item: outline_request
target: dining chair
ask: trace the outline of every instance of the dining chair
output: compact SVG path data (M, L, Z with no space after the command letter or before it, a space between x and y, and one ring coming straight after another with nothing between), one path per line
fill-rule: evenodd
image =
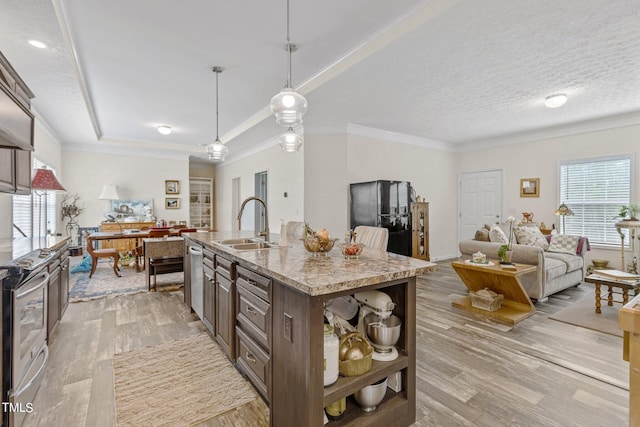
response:
M356 226L354 230L356 234L356 242L362 244L366 247L372 248L385 251L387 250L389 232L387 228L367 226Z
M119 273L119 254L116 248L110 248L98 249L94 248L94 242L90 235L88 231L84 231L84 233L87 245L86 244L87 251L91 257L92 261L92 265L90 274L88 278L91 278L97 267L99 257L100 258L113 258L113 269L116 276L121 277Z

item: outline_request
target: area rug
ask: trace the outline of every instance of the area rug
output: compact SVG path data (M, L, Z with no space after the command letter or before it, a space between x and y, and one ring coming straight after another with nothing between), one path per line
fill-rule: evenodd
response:
M618 313L619 309L622 305L618 303L608 307L606 301L602 301L601 314L595 314L595 295L592 293L583 297L570 306L561 310L555 314L549 316L550 319L601 332L622 337L624 333L618 327Z
M114 275L112 263L100 262L93 276L89 279L89 272L81 272L70 274L70 301L75 302L86 301L114 296L147 292L148 288L146 283L144 271L136 272L135 267L127 266L120 267L121 278ZM179 289L183 286L184 280L183 273L170 273L157 276L157 287L159 291L171 291Z
M190 426L200 423L259 398L250 384L245 381L210 337L205 333L172 342L115 355L113 360L115 381L116 415L117 426Z

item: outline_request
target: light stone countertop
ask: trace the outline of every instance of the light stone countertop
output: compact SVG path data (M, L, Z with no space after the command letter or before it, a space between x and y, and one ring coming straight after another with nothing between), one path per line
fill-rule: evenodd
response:
M70 238L67 236L46 236L48 237L36 238L22 238L14 239L8 238L0 239L0 265L26 254L34 250L46 248L58 251Z
M430 262L365 247L359 259L347 259L343 257L337 242L333 249L325 256L314 256L306 251L301 241L291 242L286 246L282 247L258 250L238 251L217 243L213 241L241 237L253 237L253 233L249 231L234 232L228 231L210 232L186 233L187 237L210 248L215 252L222 253L233 259L304 293L313 296L324 295L347 290L354 290L369 285L416 276L437 269L437 265ZM278 242L279 236L272 234L269 241Z

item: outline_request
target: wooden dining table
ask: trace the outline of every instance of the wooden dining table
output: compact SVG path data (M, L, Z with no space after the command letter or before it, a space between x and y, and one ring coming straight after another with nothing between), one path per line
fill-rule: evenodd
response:
M142 239L148 238L151 231L154 230L163 230L159 228L151 228L153 229L144 230L130 231L126 230L122 233L118 232L94 232L89 235L89 238L96 241L102 241L124 239L135 239L135 243L134 248L139 248L142 244ZM181 229L169 228L169 236L179 236ZM144 264L141 265L139 261L140 257L136 256L136 271L139 272L144 269Z

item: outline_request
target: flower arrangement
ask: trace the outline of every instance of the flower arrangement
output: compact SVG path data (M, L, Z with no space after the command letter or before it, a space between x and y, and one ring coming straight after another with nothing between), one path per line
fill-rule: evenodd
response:
M77 206L77 203L80 197L77 193L72 195L66 194L63 199L61 203L61 214L62 218L69 218L69 222L75 222L75 218L81 214L84 209Z
M130 265L134 262L135 258L132 252L133 251L122 251L124 252L119 252L119 264L124 266L128 266Z

